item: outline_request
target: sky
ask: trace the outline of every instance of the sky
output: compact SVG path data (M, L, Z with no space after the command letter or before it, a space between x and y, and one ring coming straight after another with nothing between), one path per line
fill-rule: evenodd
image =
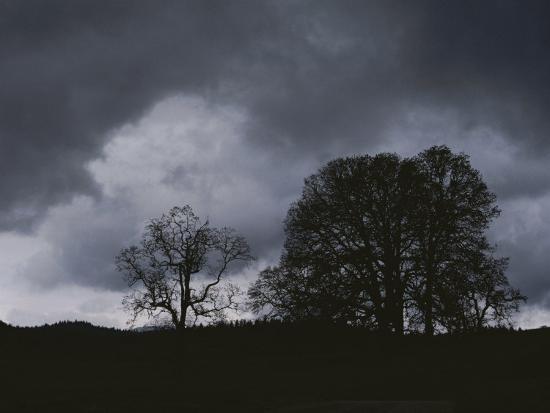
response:
M389 151L408 157L438 143L466 153L497 197L502 212L488 234L502 255L510 257L509 280L529 298L516 320L524 328L550 325L550 277L548 264L550 237L550 2L530 0L307 1L218 0L190 1L0 0L0 319L20 326L78 319L108 326L124 327L127 319L119 303L127 288L113 263L118 250L138 241L145 223L176 205L190 204L199 216L208 217L214 225L234 227L248 239L257 261L234 277L245 287L264 266L277 262L284 239L282 223L290 203L299 198L304 178L335 157Z

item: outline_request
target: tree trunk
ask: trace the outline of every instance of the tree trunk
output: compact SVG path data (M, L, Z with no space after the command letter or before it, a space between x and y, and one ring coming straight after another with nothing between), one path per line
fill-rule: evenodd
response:
M370 296L373 303L373 311L377 326L378 331L385 333L389 331L389 327L387 317L387 313L384 300L381 295L381 286L378 282L374 282L376 283L367 287L367 290Z
M395 315L394 313L395 324L394 328L397 335L403 335L404 333L404 326L403 301L403 297L401 292L400 290L399 294L396 298Z
M185 321L186 321L187 308L185 306L181 308L180 319L177 324L176 326L176 330L179 332L183 332L185 329L186 325Z
M385 308L382 308L377 311L377 318L378 330L381 332L386 333L390 331L390 329L388 321L386 315L387 311L385 311Z
M424 302L425 307L424 312L425 329L424 331L425 335L430 336L434 335L433 310L433 275L431 270L426 273L426 288Z
M403 313L404 299L404 289L402 286L401 273L399 261L399 258L396 258L395 263L393 279L393 318L394 330L397 335L403 335L404 331L404 317Z
M176 327L177 330L181 332L185 329L187 316L187 312L191 302L190 287L190 275L186 274L183 277L183 282L181 294L180 299L180 319Z

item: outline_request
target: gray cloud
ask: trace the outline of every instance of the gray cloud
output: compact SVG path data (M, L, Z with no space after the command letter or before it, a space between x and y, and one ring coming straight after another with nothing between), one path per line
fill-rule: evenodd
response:
M126 238L135 236L144 219L190 197L200 208L243 230L256 245L257 255L268 256L281 245L280 223L287 203L298 196L301 179L327 159L345 154L386 149L410 154L438 142L466 151L500 197L504 213L492 236L512 259L511 273L515 283L540 303L548 287L544 252L539 247L550 237L550 223L542 219L540 231L519 230L512 236L507 229L523 215L515 206L523 202L545 206L550 189L548 135L550 128L550 53L550 5L545 1L300 1L127 1L111 2L54 0L17 2L0 0L0 229L37 232L56 248L58 255L48 252L36 257L27 270L36 272L41 263L52 270L43 272L41 286L68 281L118 290L120 284L112 280L112 254ZM154 207L144 199L121 192L109 192L106 180L90 172L89 162L108 161L106 149L122 125L136 125L158 101L177 95L196 96L214 108L229 107L244 113L234 151L220 159L238 166L224 171L225 177L235 176L223 210L209 207L215 197L193 198L193 188L211 171L190 162L171 165L157 185L182 196L160 194ZM254 204L260 213L238 215L243 206L233 198L245 196L247 186L263 201ZM91 220L68 221L77 195L91 196L77 211L88 214ZM210 191L223 189L216 174ZM246 159L262 158L262 164L246 164ZM538 219L527 215L525 229Z
M254 20L254 14L261 18L263 5L243 4L237 9L218 4L175 2L156 2L116 2L102 4L94 1L10 2L0 3L2 51L0 107L1 160L0 207L3 213L1 222L5 228L26 225L48 205L57 203L77 192L90 193L95 187L83 167L84 162L98 155L108 130L137 117L155 101L178 90L192 91L214 89L218 86L236 54L249 50L264 22ZM246 12L249 8L257 11L251 16Z
M2 147L2 183L0 188L4 226L21 225L41 211L44 205L61 201L73 193L93 191L93 185L81 164L97 155L108 130L138 116L159 98L179 91L208 94L247 106L253 111L250 138L253 144L280 146L300 158L303 149L316 150L323 159L330 154L318 146L342 145L382 139L385 127L396 118L407 105L420 104L458 107L465 126L482 123L494 124L517 141L543 142L548 125L545 114L550 100L548 78L550 63L547 48L550 34L546 24L548 12L545 2L419 2L276 2L118 2L103 4L91 1L2 2L2 54L0 103Z

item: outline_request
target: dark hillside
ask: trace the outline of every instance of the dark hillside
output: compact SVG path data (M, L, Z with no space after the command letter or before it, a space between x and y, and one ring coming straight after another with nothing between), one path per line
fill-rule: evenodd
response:
M5 328L0 330L0 364L2 368L2 411L109 412L131 411L136 412L211 411L268 412L298 404L344 400L444 400L453 402L457 412L546 411L550 397L549 356L550 330L542 329L519 332L489 331L473 335L424 337L420 336L397 337L376 335L363 330L330 326L282 325L278 324L232 327L200 328L188 331L184 338L171 331L139 333L98 328L86 324L65 323L41 328Z

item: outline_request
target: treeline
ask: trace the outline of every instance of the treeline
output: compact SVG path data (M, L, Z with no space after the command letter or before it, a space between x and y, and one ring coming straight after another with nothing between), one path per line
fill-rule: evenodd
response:
M511 287L505 275L508 259L497 256L486 235L489 225L499 214L495 195L488 189L479 172L471 166L468 156L454 153L446 146L435 146L413 157L404 158L388 153L334 159L306 180L301 198L291 205L284 223L286 239L278 266L264 269L248 291L248 307L260 317L288 322L317 322L360 326L370 330L398 334L472 331L490 327L511 326L513 314L525 298L517 289ZM200 322L224 321L227 312L241 308L239 287L226 281L233 268L253 260L247 240L230 228L215 228L195 215L190 206L176 207L148 224L140 244L122 249L115 262L131 288L123 303L134 319L144 316L165 320L180 330Z
M271 331L296 329L313 331L317 330L322 331L333 328L343 331L343 329L350 330L365 330L364 328L355 324L335 323L331 321L326 321L314 319L294 321L296 320L276 318L257 318L255 319L241 319L221 321L216 323L206 324L201 323L188 328L192 330L222 330L226 329L237 330L245 329L256 330L266 330ZM515 328L512 324L504 325L497 325L487 326L479 330L471 330L456 332L454 333L481 333L482 335L486 333L510 333L524 331L520 328ZM382 335L388 331L371 330L373 334Z

